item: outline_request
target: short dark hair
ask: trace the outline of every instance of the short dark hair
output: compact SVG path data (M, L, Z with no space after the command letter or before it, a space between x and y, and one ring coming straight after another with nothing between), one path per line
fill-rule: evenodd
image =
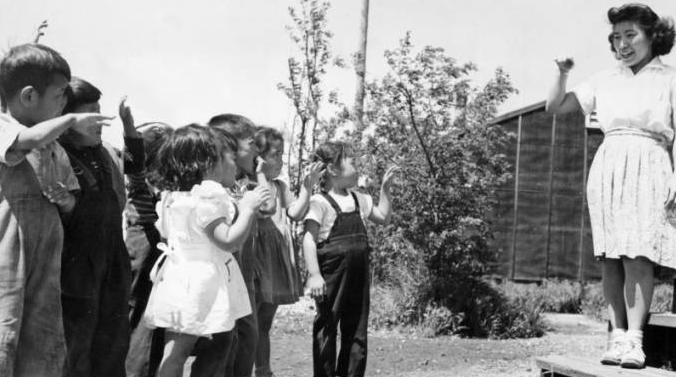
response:
M654 56L659 56L668 54L671 50L674 44L674 39L676 35L673 19L669 17L659 17L649 6L636 3L629 3L618 7L613 7L608 10L608 20L613 25L627 21L636 23L652 41L651 49ZM611 51L615 53L617 52L613 44L613 38L612 33L607 37L610 44Z
M219 139L223 145L223 147L226 151L237 152L238 148L238 144L237 140L233 135L226 131L220 128L214 127L208 127L209 131L212 132L213 136Z
M144 150L146 157L146 166L149 166L152 162L164 138L172 132L172 127L168 124L161 122L147 122L135 127L140 133L144 143Z
M243 116L235 114L221 114L213 117L209 120L208 125L210 127L214 127L222 129L228 132L237 139L246 139L254 136L256 127L254 123L249 119Z
M315 149L313 156L313 162L321 162L328 165L330 163L336 165L334 166L342 167L342 160L348 157L354 157L355 151L351 145L347 143L339 141L335 141L333 142L329 141L325 142ZM320 184L323 188L326 183L326 174L328 174L328 169L321 179Z
M39 44L22 44L11 48L0 61L0 100L4 109L8 101L20 92L20 90L27 86L32 86L42 95L45 89L52 84L57 75L63 75L67 80L71 80L71 73L70 68L66 60L56 51L46 46Z
M178 191L189 191L196 184L200 183L206 173L213 169L222 158L223 152L229 149L229 143L217 135L215 131L201 125L193 123L176 129L164 138L158 149L155 166L157 170L157 187L163 190Z
M63 114L67 114L75 111L76 108L85 104L94 103L99 101L102 93L99 89L87 81L78 77L74 76L70 80L68 92L68 101L63 111Z
M277 141L284 141L283 135L277 130L273 128L265 126L259 126L257 129L254 137L259 155L265 155L270 149L272 142Z

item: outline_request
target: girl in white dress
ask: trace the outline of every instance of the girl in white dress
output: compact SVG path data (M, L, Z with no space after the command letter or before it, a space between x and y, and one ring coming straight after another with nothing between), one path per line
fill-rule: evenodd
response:
M602 357L601 363L641 369L644 365L645 356L642 350L642 329L651 304L654 282L654 266L676 268L676 230L667 220L667 214L673 210L676 193L676 181L668 150L674 139L674 117L676 113L676 68L663 64L658 56L669 54L673 46L675 33L672 19L659 18L647 5L627 4L607 11L612 28L609 39L611 50L620 63L617 67L598 73L580 84L570 93L566 93L566 78L572 66L572 59L556 60L560 73L547 101L547 111L559 113L581 110L586 114L595 111L605 137L595 156L588 176L587 193L595 255L602 263L603 288L613 330L608 350Z
M193 124L178 129L165 139L158 151L158 171L164 191L157 209L159 217L157 227L168 243L159 246L164 252L157 261L151 273L151 279L154 284L144 317L147 326L165 328L165 347L158 373L159 377L182 376L184 365L199 337L221 336L233 329L235 320L251 313L247 291L238 265L231 254L246 237L257 209L269 196L268 190L262 187L246 193L237 206L222 185L230 186L234 185L236 168L234 157L237 145L234 139L217 130ZM191 369L195 373L206 365L213 364L212 360L201 360L199 353Z

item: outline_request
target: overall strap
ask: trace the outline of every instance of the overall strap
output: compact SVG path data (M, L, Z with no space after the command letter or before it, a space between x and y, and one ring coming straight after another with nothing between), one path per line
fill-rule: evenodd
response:
M360 209L359 202L356 195L354 191L350 191L351 194L354 200L355 204L355 210L356 212L360 212Z
M90 188L96 190L100 189L97 180L85 164L73 154L66 150L66 152L73 166L74 174L75 172L77 176L77 170L81 171L84 178Z
M338 205L332 197L325 191L321 191L321 195L326 199L337 214L341 214L343 212L342 211Z

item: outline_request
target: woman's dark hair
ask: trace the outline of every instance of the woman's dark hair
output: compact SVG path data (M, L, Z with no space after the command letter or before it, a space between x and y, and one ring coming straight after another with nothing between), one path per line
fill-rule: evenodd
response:
M211 171L222 158L223 152L232 150L232 140L226 141L219 132L198 124L193 123L179 128L169 133L162 141L158 149L154 165L157 171L157 187L162 190L179 191L190 191L195 184L199 184L207 172Z
M256 131L254 137L258 151L259 155L264 156L269 152L272 142L279 141L284 141L283 135L277 130L273 128L265 126L259 126Z
M652 52L653 56L659 56L668 54L673 47L676 34L673 21L670 17L664 17L660 18L651 8L646 5L635 3L630 3L617 7L613 7L608 10L608 20L613 25L627 21L636 23L645 33L647 37L651 39L652 43ZM617 53L613 43L613 34L608 35L611 51Z
M321 162L327 165L329 164L333 164L338 167L342 167L342 160L348 157L353 157L355 152L351 145L344 142L335 142L325 142L315 149L312 162ZM320 180L320 184L323 188L326 183L326 174L328 174L328 169Z
M74 76L70 80L69 87L67 92L68 96L68 101L63 110L63 114L73 113L77 107L86 104L98 102L101 97L101 91L93 85L87 81L78 77Z

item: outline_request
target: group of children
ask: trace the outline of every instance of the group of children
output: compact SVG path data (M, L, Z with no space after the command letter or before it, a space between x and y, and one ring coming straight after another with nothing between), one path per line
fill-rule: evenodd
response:
M274 376L270 367L270 330L278 306L295 302L304 293L288 221L304 221L303 250L308 271L307 288L317 304L312 351L315 376L364 376L369 302L369 244L364 221L388 224L392 211L390 187L396 168L389 169L384 175L378 205L368 195L356 192L358 172L353 149L345 142L327 142L318 147L295 196L280 175L283 167L284 139L274 128L257 126L245 117L228 113L212 117L206 125L192 124L175 129L161 122L136 125L124 98L118 111L124 127L125 147L121 153L101 140L101 129L113 119L99 114L100 91L90 82L71 76L68 64L56 51L37 43L12 47L0 62L0 96L3 112L0 116L0 376L182 376L188 357L194 356L190 376ZM337 356L336 339L340 324L341 348Z

